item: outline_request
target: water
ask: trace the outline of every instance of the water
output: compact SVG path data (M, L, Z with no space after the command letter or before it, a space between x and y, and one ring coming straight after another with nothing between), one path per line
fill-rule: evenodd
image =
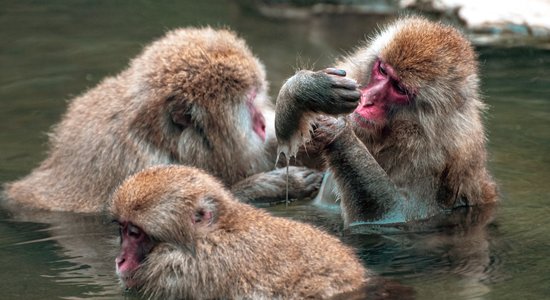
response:
M269 207L274 214L310 222L333 232L355 247L369 268L385 277L414 288L419 299L540 299L550 296L550 256L550 205L550 157L550 51L531 48L500 49L483 47L480 52L482 89L490 109L486 122L489 135L490 168L500 187L503 203L496 208L460 212L447 218L455 221L453 226L438 224L419 224L374 233L360 229L341 235L341 220L335 211L317 209L305 202ZM335 56L348 51L373 30L375 23L384 18L350 17L331 17L300 21L268 20L232 2L208 1L87 1L0 1L0 14L0 182L10 181L25 175L46 156L48 129L59 120L66 107L66 101L98 83L103 77L118 73L143 46L170 28L192 25L230 26L246 39L260 59L266 64L273 98L282 83L297 67L314 66L318 69L329 66ZM117 285L114 269L116 228L107 217L44 213L13 214L0 209L0 299L70 299L87 298L120 299L125 297Z

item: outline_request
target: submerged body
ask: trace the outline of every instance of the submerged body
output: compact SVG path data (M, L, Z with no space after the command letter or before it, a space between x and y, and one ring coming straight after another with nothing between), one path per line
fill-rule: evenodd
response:
M273 171L275 152L269 142L273 137L273 111L269 104L264 67L248 48L245 42L230 31L207 28L175 29L144 49L143 53L130 62L130 66L119 74L105 79L95 87L73 100L63 118L50 135L50 149L48 157L29 176L5 186L9 203L40 209L60 211L97 212L104 209L113 191L126 177L150 166L166 164L179 164L195 166L203 169L222 180L226 186L234 186L245 202L264 196L275 199L284 197L286 176L278 170ZM297 197L317 189L318 173L294 167L291 171L291 189Z
M126 180L115 194L111 212L121 227L121 251L116 261L117 273L126 287L134 288L152 298L167 299L325 299L341 293L353 291L363 286L368 280L368 273L351 249L343 245L335 238L309 225L282 218L274 217L261 210L239 202L214 178L194 168L172 166L168 167L158 167L142 171Z
M470 44L463 35L454 28L420 18L414 17L400 19L381 30L380 34L339 63L338 67L346 71L349 78L345 89L333 85L333 89L319 96L297 86L307 86L311 89L319 86L321 81L344 81L344 73L300 71L284 85L277 100L276 127L279 144L300 144L290 138L304 136L313 111L327 115L341 114L346 108L349 115L339 119L325 117L316 122L310 145L322 152L330 171L317 198L332 204L339 193L345 224L368 222L401 222L423 219L453 208L495 202L497 198L496 186L486 168L485 134L480 114L486 109L479 94L476 56ZM349 110L349 99L326 106L318 105L336 98L332 95L349 95L352 90L356 91L354 100L359 102ZM290 108L303 118L298 122L291 118L288 122L303 124L300 126L284 126L287 119L278 115ZM337 185L337 193L324 185Z

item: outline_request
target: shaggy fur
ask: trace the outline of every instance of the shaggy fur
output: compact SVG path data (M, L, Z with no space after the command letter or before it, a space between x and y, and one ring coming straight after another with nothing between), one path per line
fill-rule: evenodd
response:
M414 91L414 99L407 104L388 103L387 118L382 126L360 127L351 117L347 122L347 128L326 136L325 156L334 175L327 180L335 180L341 193L343 212L346 223L386 219L397 222L425 218L455 207L495 202L497 198L496 186L486 168L485 135L481 115L486 109L479 94L476 55L467 39L455 28L416 17L411 17L398 20L382 29L378 35L340 62L339 67L347 71L348 76L356 80L359 86L364 87L369 83L372 69L377 59L392 67L403 85L410 91ZM324 194L318 196L329 202L334 201L336 195L323 187Z
M252 129L252 120L248 105L253 104L266 118L267 141L273 137L273 112L268 100L264 67L243 41L230 31L207 28L174 29L144 49L143 53L133 60L128 68L116 76L107 78L87 92L73 100L63 118L50 135L50 150L47 159L27 177L6 186L6 194L11 203L35 208L60 211L97 212L103 209L115 188L128 176L147 167L162 164L181 164L199 167L219 177L228 187L252 175L273 169L275 154L269 142L264 142ZM270 198L284 198L286 178L281 172L256 175L254 179L240 184L237 191L247 195L247 201L267 193ZM291 172L290 188L299 197L316 190L321 175L295 167ZM255 186L255 180L260 180L266 187L263 191Z
M263 211L237 201L215 178L195 168L171 166L167 167L157 167L140 172L124 182L115 194L111 212L119 222L128 222L142 229L157 244L147 256L132 278L132 282L139 286L139 291L152 298L163 299L324 299L340 293L352 291L365 285L368 274L351 249L342 245L337 239L311 226L282 218L274 217ZM193 219L197 212L207 212L211 217L208 222L193 223Z

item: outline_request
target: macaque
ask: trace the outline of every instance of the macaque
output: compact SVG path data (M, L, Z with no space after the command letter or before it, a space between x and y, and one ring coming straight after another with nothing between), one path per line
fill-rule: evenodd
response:
M329 203L339 196L345 225L365 223L397 223L424 219L458 207L478 205L497 201L496 186L486 168L485 134L480 114L486 109L478 92L477 58L468 40L455 28L418 17L401 18L383 29L379 34L352 54L340 61L338 67L316 72L304 70L298 72L284 84L277 99L275 127L280 151L290 156L306 151L310 156L317 150L321 152L329 169L317 197ZM300 149L302 143L306 143L305 151Z
M110 210L115 220L120 226L121 250L115 261L117 274L124 286L155 299L325 299L341 293L347 293L362 287L369 281L369 273L357 258L352 249L345 246L336 238L309 225L273 216L262 210L240 202L217 179L196 168L181 166L162 166L144 170L128 178L115 192Z
M285 198L287 178L286 172L274 170L275 150L273 120L273 111L268 100L264 66L252 53L243 40L230 31L207 28L189 28L170 31L162 38L152 43L119 74L105 79L95 87L73 100L63 118L50 135L50 149L48 157L29 176L5 186L8 203L52 211L98 212L104 210L115 188L128 176L150 166L166 164L178 164L194 166L205 170L220 179L228 187L234 186L234 192L244 201L273 201ZM290 197L301 198L317 191L322 173L295 166L289 170Z

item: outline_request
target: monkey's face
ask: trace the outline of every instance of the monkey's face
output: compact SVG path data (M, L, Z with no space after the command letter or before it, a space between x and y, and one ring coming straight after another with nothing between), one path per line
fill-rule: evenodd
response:
M170 107L170 117L169 124L173 139L177 141L175 153L180 164L196 166L206 170L229 183L236 181L265 168L263 151L266 138L266 122L261 106L267 98L266 87L258 83L239 91L235 95L223 94L216 95L220 99L212 99L212 103L183 101L175 102L175 106Z
M352 115L357 127L368 130L390 126L393 121L405 121L422 122L421 118L432 115L437 117L442 113L453 111L461 104L467 93L464 87L472 85L466 82L476 71L475 55L468 41L454 28L419 18L411 18L396 23L383 30L378 37L373 40L368 48L359 50L355 56L350 57L353 73L362 87L360 104Z
M194 168L176 166L156 167L144 170L127 179L115 192L110 211L120 228L120 252L116 260L116 273L127 288L139 288L151 281L156 282L159 277L169 275L171 271L165 269L164 265L176 263L193 255L197 241L216 228L219 218L223 215L224 207L223 201L229 196L220 183L211 176Z
M196 242L215 229L224 209L225 198L229 197L220 183L211 176L193 168L177 166L157 167L144 170L127 179L116 191L111 207L111 212L115 220L119 224L120 242L120 252L115 261L117 274L124 286L148 293L165 285L160 278L186 276L185 261L195 255ZM178 269L179 265L185 265Z
M264 67L247 46L245 42L229 30L199 29L181 29L172 31L163 38L146 49L143 55L134 61L131 68L134 97L140 99L138 112L130 126L139 136L143 152L157 151L167 156L169 162L200 167L221 178L230 184L266 168L267 164L263 151L266 134L266 123L262 108L268 98Z
M361 90L361 97L359 105L355 110L352 116L358 126L364 128L369 129L373 127L383 127L386 123L388 119L388 113L391 107L407 106L414 96L414 93L404 86L400 78L397 74L392 66L377 58L371 70L370 81Z
M134 277L135 272L139 269L142 263L152 250L156 244L142 229L128 221L120 221L116 221L119 225L119 232L121 249L120 254L116 257L115 262L116 273L125 287L130 288L140 285L140 282L136 281Z

